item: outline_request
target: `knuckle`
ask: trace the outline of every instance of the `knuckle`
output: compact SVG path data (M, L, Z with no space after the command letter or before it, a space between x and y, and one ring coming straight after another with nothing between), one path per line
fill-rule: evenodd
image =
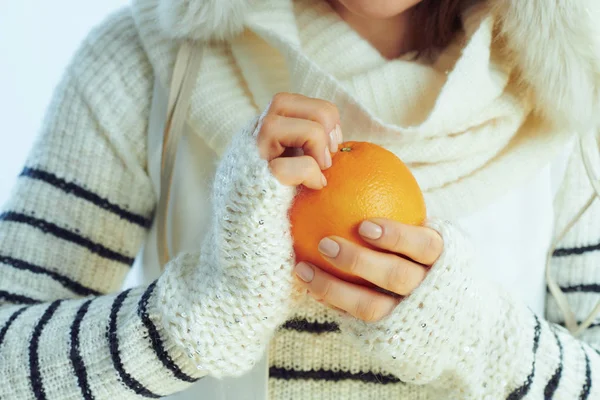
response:
M331 281L326 279L318 290L316 294L321 300L327 300L331 298L333 291L333 285Z
M325 101L325 107L324 107L327 114L327 117L333 120L332 122L339 120L339 111L336 105L328 101Z
M364 262L364 253L357 249L353 249L346 257L348 260L348 264L347 268L350 273L354 275L359 275L362 266Z
M392 249L398 252L403 252L400 250L402 250L407 240L406 236L407 234L405 230L400 228L395 228L392 232L392 236L390 240L392 244Z
M277 115L271 114L267 114L263 119L261 128L259 134L265 138L270 138L275 135L277 129L278 119Z
M320 124L315 122L316 123L312 123L310 128L308 132L307 132L312 140L317 141L324 139L325 135L325 131L324 127Z
M430 249L432 250L431 261L432 263L436 262L442 253L444 249L444 243L442 238L438 232L431 230L431 242Z
M320 109L316 110L312 118L321 125L324 126L328 125L329 123L330 118L326 110L319 108Z
M422 250L423 258L433 262L435 261L441 252L443 246L441 238L438 233L432 230L428 230L428 234L427 234L422 242Z
M399 294L403 294L409 281L409 272L407 266L399 259L388 269L386 278L387 280L388 289L394 292Z
M270 112L274 112L276 113L282 109L283 107L287 102L292 95L290 93L286 92L279 92L274 95L271 102Z
M339 119L337 109L334 105L328 102L323 102L323 106L319 107L318 111L316 113L316 117L318 121L325 125L331 125L335 123Z
M378 303L373 296L366 295L360 297L356 304L354 312L355 317L367 322L372 322L377 321L380 317L380 313L378 309Z
M269 162L269 167L271 172L276 178L280 178L282 174L281 173L283 167L282 164L281 159L277 158L278 159L274 159Z

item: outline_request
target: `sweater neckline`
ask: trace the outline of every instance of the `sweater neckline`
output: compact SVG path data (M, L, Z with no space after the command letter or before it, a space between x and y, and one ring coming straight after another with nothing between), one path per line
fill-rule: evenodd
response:
M454 41L445 49L433 52L431 57L416 57L416 51L394 59L386 59L368 40L364 38L337 14L327 1L319 0L298 0L293 2L299 45L303 53L326 73L334 78L374 116L389 125L401 128L415 127L425 122L447 82L450 71L462 55L462 50L466 43L463 32L458 33Z
M281 0L267 0L248 20L248 34L232 45L235 62L240 67L249 91L258 109L265 109L274 92L287 91L327 100L337 105L340 113L345 139L377 143L398 155L411 169L425 194L429 211L436 215L458 216L468 214L536 171L552 157L563 142L565 136L557 132L548 132L536 118L529 119L531 108L530 100L511 79L512 65L501 58L494 42L495 19L484 6L475 6L465 11L463 18L464 34L454 42L459 49L454 60L442 53L434 65L426 68L413 62L405 62L406 70L391 70L395 92L388 94L374 93L370 102L357 84L353 87L328 71L302 47L309 44L302 41L292 0L284 1L290 6L284 10ZM369 103L394 101L397 119L383 116ZM420 90L427 99L414 97L404 88L419 91L421 82L432 84L428 80L433 74L438 78L437 87ZM507 174L506 167L518 165L521 175ZM281 21L290 19L290 13L295 27L285 27ZM535 150L542 142L547 151L542 154ZM361 78L362 87L369 87L369 80ZM397 77L404 77L405 86L398 85ZM384 62L380 68L390 65ZM326 13L324 19L333 15Z
M230 42L210 44L203 48L204 60L197 87L192 98L190 125L217 154L222 154L234 134L268 105L274 93L285 91L328 100L339 107L345 139L372 142L385 147L400 157L412 170L426 196L429 211L434 215L456 216L469 214L546 163L563 141L561 135L546 131L535 119L524 125L531 109L528 100L510 80L511 65L498 58L501 54L493 51L494 18L486 9L474 10L465 27L467 40L462 48L461 56L445 78L445 84L423 122L412 125L395 124L377 116L367 107L362 95L354 94L334 76L326 71L303 51L292 0L261 0L247 19L247 31ZM153 54L174 54L177 45L156 35ZM163 61L155 67L166 88L172 64ZM418 105L417 101L403 93L404 102L400 109ZM506 167L519 169L520 174L508 174ZM145 33L150 35L155 26L148 22ZM548 150L543 153L538 152L541 144Z
M379 68L395 60L388 60L380 54L378 50L374 47L337 14L327 2L322 0L300 0L294 2L294 12L299 35L300 47L309 57L325 71L340 81L344 81L371 70Z

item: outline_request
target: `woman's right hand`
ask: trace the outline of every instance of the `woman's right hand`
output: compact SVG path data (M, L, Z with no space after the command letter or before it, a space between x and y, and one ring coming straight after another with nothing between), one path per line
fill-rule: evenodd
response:
M270 170L280 183L289 186L303 185L312 189L321 189L328 184L325 177L321 172L332 165L331 153L337 152L339 144L343 142L338 109L335 105L325 100L307 97L299 94L279 93L273 97L269 107L263 117L257 139L260 156L269 162Z
M302 184L318 190L324 186L321 171L331 166L331 150L336 151L341 140L338 109L328 102L295 94L278 94L259 118L255 118L232 139L222 156L216 171L213 185L211 226L202 227L207 233L197 252L182 252L164 272L157 283L160 325L166 329L169 336L191 359L198 368L215 377L238 376L251 369L261 358L275 330L284 323L290 314L294 289L293 269L294 265L293 246L288 215L296 193L295 186ZM292 156L297 149L302 150L302 155Z

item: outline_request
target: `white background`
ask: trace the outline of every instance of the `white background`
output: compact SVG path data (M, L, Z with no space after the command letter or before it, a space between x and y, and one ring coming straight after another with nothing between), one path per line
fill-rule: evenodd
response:
M32 144L39 131L40 126L53 91L70 59L82 40L93 26L101 22L109 12L127 4L128 0L0 0L0 209L8 197L16 178L20 172Z

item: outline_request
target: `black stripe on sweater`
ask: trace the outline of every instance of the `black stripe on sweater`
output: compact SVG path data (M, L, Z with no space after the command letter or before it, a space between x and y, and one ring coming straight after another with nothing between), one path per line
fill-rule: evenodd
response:
M88 300L78 309L70 330L70 337L71 341L70 348L70 358L82 395L85 400L93 400L94 398L90 389L86 368L80 353L79 335L81 323L88 310L92 300Z
M335 323L331 322L326 322L322 323L318 322L311 322L305 319L293 319L288 321L280 327L281 329L292 330L300 332L306 332L316 334L328 333L333 332L340 332L339 326Z
M171 371L176 378L186 382L196 382L198 379L185 374L171 358L164 346L159 333L156 327L150 318L147 309L148 302L153 292L157 282L153 282L147 289L141 298L139 303L137 312L142 322L148 331L150 341L153 349L157 357L167 369Z
M600 293L600 284L596 283L592 284L583 284L568 286L560 286L560 289L565 293ZM549 288L547 288L547 291L550 292Z
M14 322L28 307L22 307L13 313L9 318L0 331L0 346L1 346L10 327Z
M534 330L533 353L533 359L531 371L523 385L516 389L508 396L507 400L516 400L524 398L528 393L531 388L535 374L537 351L539 346L539 342L541 334L541 325L538 317L534 315L535 320L536 324Z
M160 398L161 396L154 393L145 387L128 373L125 369L120 356L119 347L117 327L117 319L120 308L131 290L127 290L118 295L112 305L109 320L109 327L107 335L112 363L120 378L121 382L138 395L149 398Z
M564 352L562 344L556 332L553 332L554 337L556 342L559 349L559 363L553 375L550 380L547 384L544 391L544 399L548 400L553 398L555 392L559 385L561 377L562 377Z
M6 221L26 224L38 229L46 233L81 246L98 255L105 258L125 264L132 265L135 259L109 249L98 243L96 243L87 238L63 228L53 223L49 222L17 212L7 212L0 215L0 221Z
M352 373L343 371L319 370L302 371L298 370L274 367L270 367L269 372L269 378L288 380L320 380L336 382L346 380L360 381L365 383L388 384L404 383L396 377L391 375L378 374L371 372Z
M86 200L103 209L113 213L126 220L141 227L148 228L151 226L152 220L146 217L136 214L124 209L104 198L72 182L67 181L59 177L52 173L38 169L30 168L26 168L22 171L21 176L42 181L47 183L67 193Z
M43 383L40 368L38 349L39 351L39 340L45 326L50 320L60 305L62 301L58 300L50 304L34 328L32 337L29 346L29 356L30 378L31 388L36 399L41 400L47 399Z
M60 284L74 293L81 296L100 295L101 293L93 289L83 286L78 282L58 273L36 265L29 263L25 261L6 256L0 255L0 263L8 265L16 269L25 270L33 273L45 275L60 283Z
M591 374L591 370L590 361L587 352L583 346L581 348L585 356L586 366L586 380L582 388L579 398L581 400L587 400L590 394L592 383Z
M581 255L589 252L600 251L600 243L597 244L579 247L567 248L556 249L553 254L553 257L564 257L574 255Z
M22 295L16 294L6 291L0 289L0 300L8 303L17 304L38 304L43 301L35 299Z

